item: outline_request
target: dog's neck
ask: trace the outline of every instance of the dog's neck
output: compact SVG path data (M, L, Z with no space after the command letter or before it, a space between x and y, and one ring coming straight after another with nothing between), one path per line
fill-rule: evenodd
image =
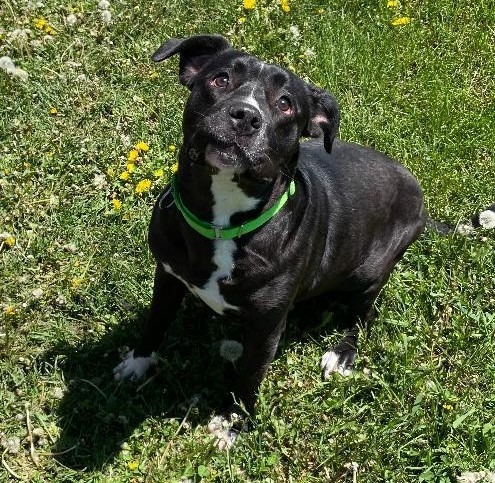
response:
M275 180L259 180L237 174L231 169L214 169L202 164L189 163L187 166L181 165L177 174L179 192L185 206L200 219L221 227L242 224L256 217L272 205L287 189L290 180L281 174Z

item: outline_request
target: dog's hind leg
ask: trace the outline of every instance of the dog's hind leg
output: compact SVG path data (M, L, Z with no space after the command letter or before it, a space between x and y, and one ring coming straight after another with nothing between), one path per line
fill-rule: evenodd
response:
M322 378L325 379L335 372L345 376L350 375L352 367L357 355L357 344L360 327L366 327L374 315L374 310L373 305L388 276L385 279L371 286L363 292L346 294L342 299L345 310L343 314L344 319L340 325L348 328L341 340L327 352L322 356L321 363Z

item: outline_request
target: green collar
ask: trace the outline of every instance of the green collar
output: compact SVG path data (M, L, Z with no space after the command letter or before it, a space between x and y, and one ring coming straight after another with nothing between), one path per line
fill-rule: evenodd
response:
M199 219L185 206L180 196L177 182L177 178L174 174L171 181L171 192L176 206L182 214L186 222L197 232L207 238L212 239L230 240L248 233L255 230L267 222L272 218L280 211L287 201L289 197L295 193L295 182L292 180L286 192L267 210L263 212L256 218L238 226L217 226L208 222Z

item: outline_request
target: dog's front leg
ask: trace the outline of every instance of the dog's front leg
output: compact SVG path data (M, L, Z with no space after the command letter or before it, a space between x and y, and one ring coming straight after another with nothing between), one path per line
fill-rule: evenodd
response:
M231 447L241 430L247 428L246 417L253 415L260 385L265 376L277 350L281 335L285 329L286 317L273 321L262 318L255 320L249 319L243 320L244 327L243 350L242 357L236 365L237 369L232 390L227 397L224 411L210 422L208 426L209 431L218 438L217 444L220 449L225 449Z
M144 327L143 334L139 342L133 350L129 351L122 362L114 368L113 372L116 380L128 379L132 381L136 380L143 376L150 366L155 364L154 352L158 350L163 342L166 331L170 324L176 318L176 313L186 292L184 284L171 275L166 273L159 262L156 267L152 300L148 317Z

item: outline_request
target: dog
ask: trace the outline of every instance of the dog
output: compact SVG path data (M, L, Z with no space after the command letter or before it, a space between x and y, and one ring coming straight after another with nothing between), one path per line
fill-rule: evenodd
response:
M374 302L405 250L422 234L427 223L443 233L453 231L455 227L428 219L419 183L407 169L380 152L337 139L339 108L333 96L282 68L232 48L224 37L212 34L166 41L151 57L156 63L179 54L179 81L191 91L183 115L183 139L177 173L154 207L149 229L149 246L157 262L151 307L142 338L114 370L116 380L140 378L155 361L154 356L187 291L192 292L217 313L239 321L243 328L243 352L238 364L236 378L226 390L227 399L222 411L207 425L221 448L230 448L245 423L244 413L253 414L259 387L274 356L289 312L295 304L319 296L345 307L340 321L346 330L341 341L322 355L321 368L324 379L336 372L347 376L356 358L358 330L370 321ZM466 229L495 227L495 204L462 226ZM302 136L316 139L301 143Z

